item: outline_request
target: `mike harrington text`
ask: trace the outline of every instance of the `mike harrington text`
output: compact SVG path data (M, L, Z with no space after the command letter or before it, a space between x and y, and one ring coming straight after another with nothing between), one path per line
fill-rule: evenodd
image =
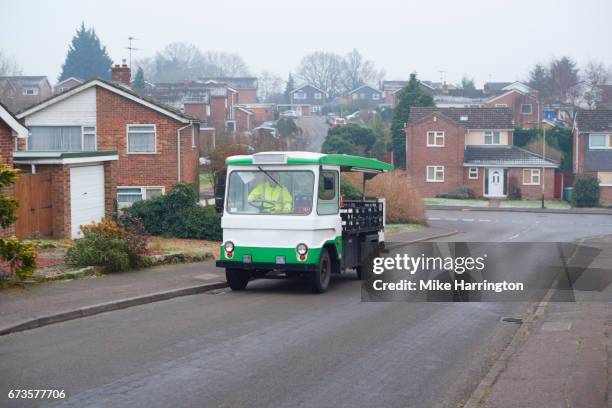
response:
M372 288L377 291L449 291L453 290L462 291L492 291L498 293L506 291L524 291L524 284L521 282L510 282L506 281L498 282L491 282L484 280L481 282L469 282L458 280L451 282L446 282L438 280L419 280L418 283L414 281L405 279L395 282L386 282L379 279L373 281Z

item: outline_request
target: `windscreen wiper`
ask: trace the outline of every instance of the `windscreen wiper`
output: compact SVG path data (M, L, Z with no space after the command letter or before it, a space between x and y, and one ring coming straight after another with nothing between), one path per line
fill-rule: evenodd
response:
M256 167L262 172L269 178L278 186L280 187L280 183L273 178L266 170L263 170L261 166Z

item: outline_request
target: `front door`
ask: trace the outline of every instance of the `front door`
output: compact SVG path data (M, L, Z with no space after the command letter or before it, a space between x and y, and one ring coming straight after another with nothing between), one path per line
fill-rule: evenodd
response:
M503 181L504 172L502 168L488 168L488 197L502 197L504 194L503 187L504 179Z

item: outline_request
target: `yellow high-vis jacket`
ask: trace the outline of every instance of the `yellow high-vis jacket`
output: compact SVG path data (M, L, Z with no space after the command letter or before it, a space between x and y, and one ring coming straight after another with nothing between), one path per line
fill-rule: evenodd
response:
M265 200L274 202L274 206L268 207L265 203L263 206L264 211L271 213L292 213L292 197L287 188L281 185L272 185L267 181L258 185L249 193L248 200L249 203L257 200Z

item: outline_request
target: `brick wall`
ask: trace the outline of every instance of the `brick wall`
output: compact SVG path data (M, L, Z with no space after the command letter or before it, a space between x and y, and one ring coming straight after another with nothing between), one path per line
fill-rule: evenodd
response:
M203 103L186 103L184 106L185 110L184 108L185 113L198 118L202 120L202 121L206 121L207 119L206 109L207 105Z
M478 167L478 179L469 179L469 167L463 167L463 184L472 188L476 197L482 197L484 194L484 184L485 173L486 169L482 167Z
M177 150L177 130L186 125L167 116L103 89L98 88L96 95L97 113L97 128L98 150L117 150L120 160L112 166L113 180L114 186L164 186L168 192L177 181L178 175ZM156 144L157 154L127 154L127 124L155 124L157 137ZM196 147L192 149L191 136L191 130L188 128L181 133L182 165L184 169L190 169L197 165L197 149L198 140L196 136ZM197 177L191 170L182 177L183 182L197 183Z
M245 112L239 109L234 109L234 118L236 122L236 130L239 132L244 132L249 130L253 127L251 122L252 116Z
M494 107L499 104L504 104L513 109L513 117L516 127L523 128L535 128L539 127L541 115L541 111L537 99L528 95L525 95L518 92L511 92L506 95L490 102L485 105L488 107ZM521 113L521 104L532 104L532 114L528 115Z
M612 187L608 186L603 186L601 187L600 188L600 203L603 204L612 204Z
M527 185L523 184L523 168L510 168L509 171L508 177L515 177L518 182L518 186L521 190L522 196L523 199L534 200L541 199L542 191L542 185ZM545 200L554 199L554 179L555 169L549 168L544 169L544 188Z
M463 183L463 166L465 135L465 129L440 116L436 115L425 119L406 128L407 148L407 168L412 178L413 183L424 197L432 197L438 192L444 192ZM426 169L427 165L441 165L445 167L444 182L426 182ZM427 147L427 131L445 131L444 147Z
M210 110L209 125L214 128L217 134L223 133L225 131L226 111L226 104L227 98L223 97L211 97L210 102Z

